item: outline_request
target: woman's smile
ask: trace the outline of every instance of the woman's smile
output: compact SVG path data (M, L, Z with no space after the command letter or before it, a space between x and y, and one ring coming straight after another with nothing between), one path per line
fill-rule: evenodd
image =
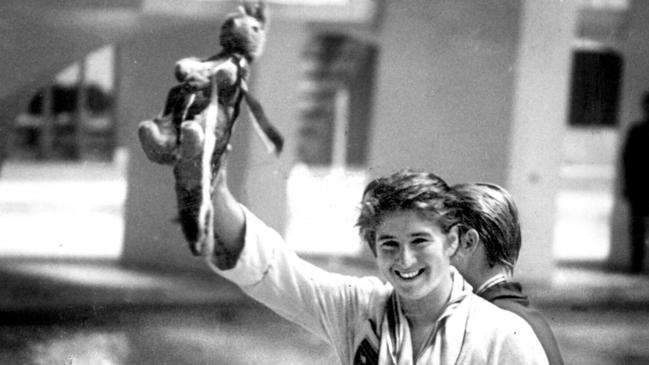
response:
M422 276L420 275L426 270L422 268L423 269L413 270L403 270L395 269L394 272L398 277L402 279L407 281L411 281Z
M429 295L436 295L441 283L449 279L449 259L452 249L449 248L449 237L441 228L434 218L425 217L414 211L395 211L385 215L376 230L376 245L377 263L382 274L392 285L397 293L405 299L419 300ZM441 285L446 286L447 282Z

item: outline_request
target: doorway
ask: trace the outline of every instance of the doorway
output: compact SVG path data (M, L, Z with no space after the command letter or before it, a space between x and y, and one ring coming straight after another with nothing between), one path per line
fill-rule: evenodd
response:
M618 149L618 120L619 100L622 72L622 56L615 50L590 41L573 50L570 102L567 131L563 144L563 156L560 172L561 185L557 197L557 218L555 228L554 251L555 259L560 263L587 263L599 265L605 265L609 257L611 245L611 215L613 211Z

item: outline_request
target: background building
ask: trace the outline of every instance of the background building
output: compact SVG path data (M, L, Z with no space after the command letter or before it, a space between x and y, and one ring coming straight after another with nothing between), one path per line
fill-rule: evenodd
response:
M270 0L271 25L265 54L253 65L251 90L286 138L285 152L278 158L266 153L244 114L236 126L228 173L235 195L284 236L303 255L328 263L349 260L363 266L369 254L357 239L353 224L360 191L368 179L405 167L433 170L450 182L491 181L510 189L520 208L524 241L517 275L528 286L551 289L569 264L595 264L598 273L626 270L630 262L626 234L626 210L617 188L618 150L628 124L639 116L638 99L649 86L648 3L626 0L484 0L432 1L428 0L306 1ZM215 0L60 1L8 0L0 3L0 76L0 160L5 162L0 174L0 254L8 262L37 260L41 262L104 260L119 266L191 272L206 271L203 263L192 258L177 225L171 223L176 211L171 169L148 162L136 137L137 124L160 113L168 88L174 85L173 64L183 56L210 56L219 50L217 39L220 22L237 5L235 1Z

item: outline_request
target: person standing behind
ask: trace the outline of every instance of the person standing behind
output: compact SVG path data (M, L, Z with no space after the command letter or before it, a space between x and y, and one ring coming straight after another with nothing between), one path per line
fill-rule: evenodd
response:
M563 361L559 346L549 325L538 310L531 307L528 298L523 294L521 284L512 280L513 273L521 246L521 233L517 208L509 193L498 185L485 183L467 183L454 186L458 206L460 243L457 252L450 261L462 275L473 287L476 294L499 307L519 315L529 323L542 345L551 365L562 365Z
M629 223L629 229L631 245L631 273L640 273L643 268L646 249L647 231L649 224L649 177L646 172L649 155L649 91L644 93L641 104L643 113L643 118L631 126L627 134L622 154L622 194L628 203L630 216Z

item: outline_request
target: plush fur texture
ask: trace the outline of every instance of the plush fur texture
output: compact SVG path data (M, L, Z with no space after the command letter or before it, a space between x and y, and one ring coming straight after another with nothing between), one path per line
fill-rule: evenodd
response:
M221 28L220 41L222 49L219 53L206 59L190 57L179 60L175 66L175 75L180 83L171 88L161 115L157 118L140 123L138 132L144 152L151 161L174 166L179 217L183 232L193 254L204 256L214 253L215 234L212 229L213 224L211 194L211 186L220 167L221 157L227 150L234 124L239 114L241 101L245 99L254 121L262 132L262 140L269 143L269 150L279 153L283 146L283 138L270 123L259 102L249 94L247 83L249 64L262 54L266 39L267 19L264 1L245 2L236 13L228 15Z

